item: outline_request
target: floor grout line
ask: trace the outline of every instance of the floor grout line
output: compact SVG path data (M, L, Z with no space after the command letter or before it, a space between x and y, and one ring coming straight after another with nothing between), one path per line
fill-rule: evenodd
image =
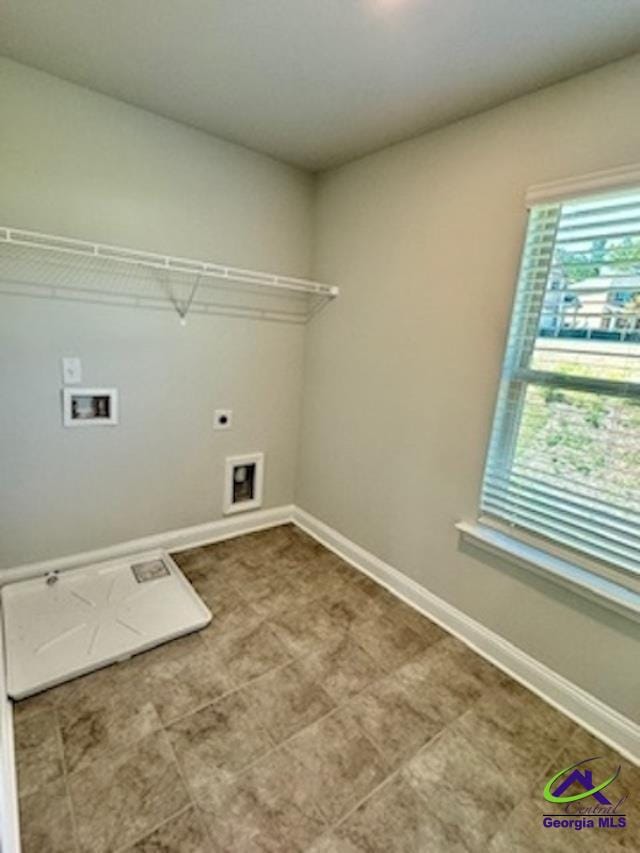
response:
M66 797L68 801L73 835L74 845L76 851L81 851L80 836L77 818L70 787L69 780L70 776L61 725L58 710L55 708L51 710L55 718L63 771L63 777Z
M260 763L265 762L280 749L284 749L311 728L343 710L358 696L378 682L390 677L394 674L394 671L384 671L380 677L370 682L357 692L350 695L346 701L335 704L333 708L325 714L317 718L288 737L274 744L272 748L238 770L229 782L225 783L225 787L235 784L239 778L243 776ZM384 786L388 780L399 772L401 767L395 769L389 774L370 792L333 825L326 823L326 828L322 835L332 832L344 819L360 806L364 802L370 798L375 791ZM359 731L375 752L380 758L383 766L387 764L387 760L382 754L376 744L372 742L369 736L356 721ZM448 723L409 757L403 764L408 762L416 754L423 749L451 723ZM444 638L440 638L431 645L436 646ZM273 739L267 729L263 727L269 736ZM484 692L494 689L488 687ZM466 708L463 713L470 709ZM418 654L427 649L423 649ZM480 697L474 701L479 701ZM319 813L323 814L319 808Z
M237 685L214 699L206 701L201 705L186 712L170 721L169 725L176 723L236 693L257 683L292 664L318 653L318 649L293 656L289 649L282 643L269 624L266 625L276 638L287 654L292 655L290 660L276 666L250 680ZM372 660L374 664L382 669L385 675L389 675L394 670L389 670L377 661L358 641L356 637L352 635L349 629L344 629L339 639L349 638L362 651ZM267 623L278 615L277 613L270 616L261 617L261 624ZM202 636L202 632L197 632L206 646L208 640ZM324 595L319 594L316 599L310 600L309 605ZM430 647L444 637L421 650L418 654ZM325 612L327 612L326 606L320 605ZM331 641L326 641L327 648ZM330 701L334 702L333 698L329 696ZM252 602L247 602L250 606ZM256 615L262 616L257 612Z
M164 732L179 775L186 790L189 801L189 806L185 807L184 812L188 808L193 808L208 838L211 838L208 823L204 821L201 814L202 810L194 795L186 773L183 769L173 744L166 730L166 727L162 727ZM154 830L145 834L144 838L151 834ZM179 815L173 815L174 818Z
M517 801L506 817L502 822L502 824L487 840L487 844L490 844L494 837L498 835L509 821L516 810L524 803L530 802L531 794L523 794ZM561 754L566 745L567 744L560 744L554 752L549 757L546 763L548 765L554 763L556 758ZM580 727L574 723L575 728L568 737L567 743L570 743Z
M345 707L363 692L378 682L390 677L399 667L392 669L380 667L382 671L379 677L374 679L343 701L339 702L333 699L329 694L325 694L332 705L331 710L299 729L283 740L277 741L266 727L258 721L261 728L267 735L272 743L272 748L241 768L233 777L232 783L259 763L265 761L279 749L285 747L313 726L322 722ZM213 700L209 701L177 718L165 723L161 722L160 730L166 733L166 729L175 723L184 720L208 707L216 704L226 698L267 678L299 661L309 657L317 653L317 649L293 658L286 662L271 669L257 677L241 684ZM200 807L198 803L193 797L192 791L170 739L167 737L181 779L186 788L191 805L200 811ZM385 764L386 760L376 745L372 743L365 731L358 726L361 733L380 757ZM371 657L367 651L361 647L355 638L351 636L349 631L345 630L341 639L348 636L357 647ZM421 650L407 659L407 663L415 657L440 642L443 638L439 638L427 647ZM130 749L132 744L117 750L118 752ZM145 833L144 837L154 832L157 826ZM136 743L148 736L152 732L139 738ZM375 659L371 658L377 666L381 666ZM66 771L66 778L72 775ZM177 813L168 818L176 817ZM262 621L268 621L266 616ZM76 826L74 817L74 830Z
M453 720L448 722L421 746L404 759L375 787L364 796L352 807L346 812L332 825L329 828L325 834L333 833L338 827L347 821L349 817L378 792L391 782L394 778L398 776L418 754L428 749L433 743L438 738L465 713L469 712L470 706ZM471 704L475 704L482 697L480 697Z
M404 666L422 654L446 641L450 635L444 635L410 657L397 667L383 670L379 677L369 682L342 702L336 702L333 697L329 697L334 704L330 711L317 718L281 741L275 742L273 748L242 767L228 784L232 785L242 776L258 764L266 760L281 748L285 748L309 729L341 711L360 695L378 683L394 676ZM500 684L484 685L479 695L453 719L448 721L425 743L404 760L372 789L333 824L327 824L325 830L320 837L330 834L349 818L358 808L369 800L403 770L417 754L428 748L434 740L456 724L461 718L467 714L488 694L500 689ZM312 651L276 668L230 692L226 696L236 692L246 686L264 678L273 673L285 668L295 661L304 659L318 652ZM383 764L388 762L358 723L358 728L363 736L382 760ZM410 700L410 694L403 684L399 684L400 691ZM344 633L362 650L354 637L348 631ZM527 797L524 795L514 806L514 810ZM420 793L416 792L421 799L426 800ZM217 700L210 704L216 705Z
M473 711L475 707L486 695L499 689L498 685L485 686L481 693L462 711L453 719L448 721L426 742L407 757L374 788L370 791L332 825L327 830L323 835L330 835L365 803L372 798L404 770L416 756L430 748L436 740L443 736L446 731L452 729L462 717ZM428 805L428 799L416 789L415 794ZM514 807L514 808L527 798L524 794ZM557 754L561 751L562 747L560 747ZM315 839L314 843L319 839Z
M262 681L302 659L305 655L297 658L293 658L276 666L248 681L241 683L212 700L208 700L201 705L190 709L185 713L166 722L160 720L158 728L141 736L131 744L114 749L116 754L129 750L142 740L155 732L169 728L175 724L181 722L211 706L215 705L227 698ZM59 732L60 742L62 753L62 758L65 765L64 777L70 777L95 763L97 759L72 771L67 770L64 748L60 730ZM53 713L57 716L57 708L34 712L33 717L37 714ZM273 748L269 754L279 746L281 742L275 742L271 734L264 728L273 744ZM118 699L114 697L113 702L117 703ZM334 705L334 700L328 697ZM153 699L148 701L153 705Z
M167 824L179 817L190 809L194 808L194 804L190 802L188 804L174 813L167 817L140 836L137 836L128 844L114 849L113 853L125 853L137 844L142 841Z
M290 660L280 664L255 678L229 690L212 700L209 700L198 706L193 708L181 715L168 721L165 725L169 727L177 723L181 722L211 706L215 706L222 701L259 682L293 664L296 660Z
M281 748L285 748L293 741L315 725L320 723L345 708L347 704L378 681L388 677L388 673L386 671L380 678L368 683L362 689L353 694L344 703L337 703L327 695L333 706L327 713L322 715L296 731L282 741L275 741L268 729L258 720L259 725L272 742L272 747L267 751L245 765L236 772L228 784L233 784L240 777L262 762L266 760ZM370 740L364 731L358 727L362 734L378 754L380 754L378 748ZM291 662L266 673L262 678L288 666ZM214 705L220 700L216 700L210 705ZM192 715L187 713L182 719ZM209 706L205 705L200 710ZM253 680L250 684L256 683ZM257 716L252 712L252 716Z

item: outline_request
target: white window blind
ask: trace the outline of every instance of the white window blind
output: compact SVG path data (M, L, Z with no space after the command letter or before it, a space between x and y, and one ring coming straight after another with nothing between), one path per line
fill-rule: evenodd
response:
M483 486L482 509L485 514L626 571L640 574L640 189L559 203L539 204L531 209Z

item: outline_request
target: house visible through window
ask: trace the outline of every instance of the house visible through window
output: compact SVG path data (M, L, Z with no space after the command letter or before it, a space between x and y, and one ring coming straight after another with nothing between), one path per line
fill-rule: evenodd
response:
M482 510L488 515L635 575L640 571L640 189L561 203L540 204L531 209L483 487Z

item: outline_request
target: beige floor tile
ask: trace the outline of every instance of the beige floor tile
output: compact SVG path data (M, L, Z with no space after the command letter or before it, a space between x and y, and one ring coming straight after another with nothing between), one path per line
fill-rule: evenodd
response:
M202 547L195 547L185 551L175 552L171 554L173 561L178 565L181 570L192 582L197 577L199 577L201 568L205 570L208 561L205 549Z
M320 809L328 824L333 824L382 782L387 772L383 758L346 709L340 709L334 713L312 725L288 742L287 747L306 769L310 794Z
M515 685L507 685L488 692L453 724L453 729L474 742L487 759L497 767L515 794L523 796L530 791L532 781L537 778L575 729L572 722L531 693Z
M498 829L488 845L489 853L560 853L577 853L582 850L586 853L602 853L614 849L617 839L611 832L594 829L545 828L543 824L543 813L547 810L541 802L525 798L513 811Z
M234 559L252 553L265 556L270 554L272 550L288 540L290 532L287 525L283 525L232 538L207 546L212 552L221 557Z
M277 558L277 553L291 541L289 535L281 529L273 529L261 531L216 544L208 547L216 553L217 558L233 563L236 570L241 574L247 569L252 568L262 571L272 573L279 568ZM236 575L234 582L238 580Z
M206 555L209 560L217 562L233 561L236 560L242 551L243 541L247 538L244 536L239 537L232 537L202 545L195 549L190 549L180 552L181 555L188 555L193 551L197 551Z
M167 724L218 699L233 689L237 683L225 661L213 653L205 643L201 643L192 653L172 660L158 661L151 666L144 669L132 684L131 690L148 699L156 709L163 723Z
M184 809L190 802L165 732L157 732L138 742L133 748L120 751L107 759L102 759L69 776L69 786L78 835L79 847L82 853L104 853L124 848L151 831L163 821Z
M321 550L318 554L310 556L303 556L305 549L298 547L294 544L285 551L281 552L274 570L289 578L301 579L313 581L318 591L322 590L321 580L323 576L320 566L323 558Z
M557 849L547 834L539 847L538 813L543 811L542 787L553 771L593 754L623 765L615 792L630 791L628 810L636 828L605 837L609 850L640 850L635 792L640 789L640 771L474 654L469 649L291 525L184 552L176 558L215 616L206 629L53 689L15 706L15 718L25 853L104 853L108 851L184 853L284 853L341 853L485 851L496 853ZM562 849L594 849L591 837L575 832L561 836ZM65 755L71 774L63 776Z
M383 616L406 625L425 641L425 645L429 645L449 636L445 631L414 608L406 604L386 589L367 576L361 575L357 580L352 593L345 596L346 600L357 605L370 616ZM366 604L362 608L362 594L366 600Z
M407 605L402 602L398 602L399 610L394 616L398 618L424 640L426 645L431 645L451 636L438 625L419 612L414 608Z
M240 544L245 554L250 553L254 553L259 556L270 556L293 541L296 533L294 526L288 523L245 535L233 541L235 543Z
M376 615L376 611L363 590L358 588L358 581L362 576L357 571L340 560L334 554L328 554L314 562L317 573L318 586L320 590L320 596L318 600L330 609L342 603L346 605L346 616L353 615L354 610L361 611L368 608L371 616ZM339 615L340 608L336 608Z
M426 650L398 669L396 676L411 697L412 702L425 716L444 725L458 717L480 698L487 688L477 675L472 672L470 667L465 667L466 657L460 654L456 646L452 644L451 639L445 639L430 646Z
M253 559L243 551L234 562L234 572L230 582L233 587L242 593L244 597L248 597L254 586L258 586L263 581L282 576L284 572L282 568L277 566L271 556L262 553L259 559Z
M163 664L171 661L190 656L201 647L201 639L200 632L193 632L157 646L110 668L114 679L127 676L129 670L144 669L159 663ZM126 682L124 686L129 687Z
M76 694L73 690L74 681L57 689L69 688L72 692L70 697L61 695L59 704L84 706L88 703L95 705L101 699L106 703L109 698L118 699L123 703L130 703L133 694L139 703L149 701L150 697L142 695L142 686L146 683L151 686L153 682L152 674L167 670L178 671L185 661L198 657L204 647L199 633L195 632L163 644L91 675L83 689ZM94 684L94 679L100 682Z
M207 853L211 850L212 842L206 830L201 816L194 807L190 807L164 823L157 829L127 849L126 853Z
M340 575L342 582L329 589L325 596L328 601L341 601L352 608L358 615L362 619L386 616L390 617L394 616L401 603L384 588L366 576L359 573L354 576L346 576Z
M232 585L224 586L215 579L197 584L196 590L211 612L212 616L212 622L198 633L204 639L210 633L220 634L243 627L247 619L256 616L255 612L251 606Z
M236 587L240 594L248 601L256 611L264 617L273 617L282 612L293 609L302 603L301 593L293 578L288 578L280 572L271 572L259 570L253 576L246 576Z
M278 568L287 569L292 569L297 572L301 566L314 565L317 560L322 558L326 551L315 539L292 527L280 544L271 550L270 556Z
M298 607L302 607L312 603L315 605L319 602L324 592L324 588L317 564L314 562L302 567L302 570L297 569L291 569L283 576L293 581L296 589L295 594Z
M126 700L120 697L98 702L88 702L83 706L73 705L68 708L60 707L58 714L67 771L71 773L87 766L97 759L108 758L114 751L131 747L138 741L160 728L161 722L155 707L152 703L135 694L129 694Z
M21 798L19 802L21 830L22 853L73 853L76 849L73 828L70 802L64 780L60 778L54 781L44 784L35 792Z
M143 675L153 670L156 665L165 666L180 658L187 658L201 647L201 640L198 634L191 634L158 646L125 661L98 670L80 678L74 679L47 691L46 695L54 708L75 709L80 712L88 706L93 708L117 699L129 706L132 694L138 692Z
M61 684L47 691L47 695L53 707L57 708L83 705L88 701L95 702L112 698L118 685L114 675L119 671L120 665L115 664L95 671L86 675Z
M354 638L379 664L389 671L401 666L426 648L427 644L424 639L403 623L385 616L381 616L355 622L351 630Z
M367 736L378 749L387 762L388 768L392 769L422 747L442 729L441 723L425 716L414 707L409 696L393 675L376 682L359 694L348 704L347 708Z
M219 587L230 585L235 577L237 558L220 559L211 554L210 546L172 555L173 558L188 579L199 592L214 582Z
M294 662L269 674L241 691L277 744L326 714L336 706L320 685L312 679L299 662Z
M219 661L236 686L240 686L266 673L291 661L291 656L267 622L252 610L246 610L245 622L225 631L217 632L214 624L203 638L206 646L214 661Z
M204 813L216 851L302 851L327 828L320 810L314 800L314 787L310 785L308 769L283 746L278 749L240 775L230 784L219 790L217 798L211 800Z
M483 850L496 830L515 806L516 800L510 787L501 774L477 747L458 733L446 729L410 760L402 771L402 776L424 800L426 810L438 818L448 832L458 833L463 843L472 850Z
M385 672L370 656L347 635L343 635L301 660L301 665L313 680L319 684L336 703L345 701L382 676Z
M274 631L282 643L294 657L308 654L324 645L336 640L341 634L339 627L326 610L312 602L301 607L296 607L276 615L270 622Z
M636 851L640 850L640 815L636 803L631 811L631 817L625 829L615 830L614 840L617 846L615 849L620 849L626 851Z
M339 846L335 849L363 853L466 853L466 848L455 828L441 823L438 817L426 810L422 798L400 776L394 776L351 814L333 832Z
M221 785L229 781L246 766L255 761L272 749L272 742L253 709L242 695L234 693L203 709L170 725L167 729L168 736L192 792L205 809L216 796Z
M448 635L443 641L455 661L456 671L460 671L474 678L486 688L497 687L508 683L513 680L503 672L481 657L455 637Z
M63 773L63 759L59 723L55 711L44 710L16 720L15 729L15 742L18 783L20 794L24 795L32 793L40 787L60 777Z
M357 849L346 839L339 839L333 832L329 832L318 838L311 846L308 846L304 853L357 853Z
M43 692L19 701L13 702L13 710L14 720L18 721L30 715L46 710L53 710L55 705L51 697L51 691L49 690Z
M356 577L346 576L340 572L335 576L330 571L325 581L320 601L325 608L339 624L343 630L351 629L354 624L378 617L389 616L394 606L391 602L391 596L384 588L377 586L378 593L374 594L369 588L368 584L374 585L372 581L365 576L360 575Z
M327 611L341 633L347 633L351 631L354 625L376 614L368 614L366 610L367 606L367 600L362 598L361 594L353 592L354 584L350 582L340 581L328 590L324 590L316 603ZM354 595L356 600L351 600Z

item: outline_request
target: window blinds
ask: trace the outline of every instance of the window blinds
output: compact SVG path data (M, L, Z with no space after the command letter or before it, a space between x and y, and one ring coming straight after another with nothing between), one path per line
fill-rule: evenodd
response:
M633 573L640 573L640 191L618 193L570 202L538 204L531 209L483 485L482 510L486 514Z

